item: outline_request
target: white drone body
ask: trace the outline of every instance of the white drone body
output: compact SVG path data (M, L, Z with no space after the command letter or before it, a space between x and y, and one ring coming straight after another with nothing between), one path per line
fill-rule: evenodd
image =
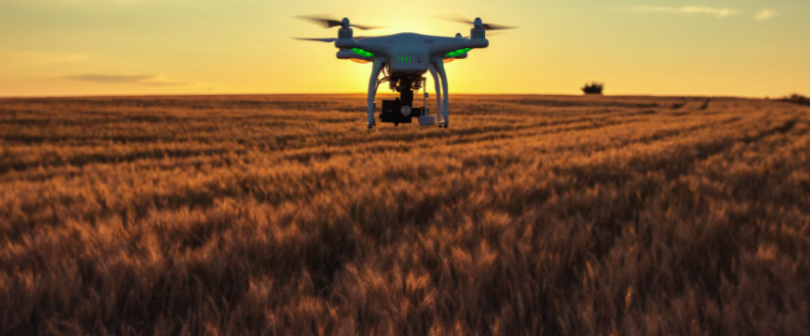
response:
M406 33L375 37L354 37L352 27L363 29L371 29L372 27L352 25L346 17L341 21L308 17L304 17L330 27L340 26L337 38L311 39L300 39L309 41L332 42L340 49L337 53L337 59L349 59L361 63L373 63L368 89L367 124L369 129L375 126L374 113L376 109L375 98L379 84L386 81L390 84L391 89L400 93L401 97L393 101L383 101L383 108L380 116L381 122L402 123L410 123L413 116L419 117L420 124L433 124L433 116L429 118L427 108L413 108L413 91L422 88L425 83L424 73L430 72L434 81L437 99L439 127L449 127L449 105L447 76L444 63L458 59L466 58L469 51L476 48L486 48L490 44L486 37L486 30L512 28L482 23L481 19L472 20L473 27L469 39L458 34L454 37L445 37Z

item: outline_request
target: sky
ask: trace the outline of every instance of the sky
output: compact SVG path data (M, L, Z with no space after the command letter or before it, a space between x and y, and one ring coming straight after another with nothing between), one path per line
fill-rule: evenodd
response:
M521 27L490 37L490 48L471 50L469 58L447 64L450 93L497 93L576 94L585 82L604 81L606 94L683 95L781 96L793 93L810 94L810 3L805 0L714 0L692 1L660 0L498 0L390 1L264 0L0 0L0 96L63 96L86 95L323 93L365 93L372 65L336 59L333 44L294 40L293 37L337 37L337 28L326 29L294 17L302 15L329 15L336 18L349 17L354 23L387 27L371 31L355 30L355 36L408 32L452 36L458 32L469 36L470 26L438 19L442 16L480 17L486 22Z

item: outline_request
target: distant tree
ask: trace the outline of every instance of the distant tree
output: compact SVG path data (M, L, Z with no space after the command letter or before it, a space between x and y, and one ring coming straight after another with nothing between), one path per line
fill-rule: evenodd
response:
M597 82L591 82L593 83L586 84L580 89L586 94L597 94L601 95L603 91L604 85L603 83Z
M807 97L796 93L789 96L779 99L781 101L799 104L804 105L810 105L810 98Z

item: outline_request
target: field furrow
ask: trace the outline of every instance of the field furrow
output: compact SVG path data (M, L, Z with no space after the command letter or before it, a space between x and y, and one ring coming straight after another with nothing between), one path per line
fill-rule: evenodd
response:
M730 98L670 97L602 97L469 95L453 96L450 129L384 124L371 131L365 130L364 95L258 96L0 99L0 303L0 335L73 334L269 334L274 335L473 334L496 335L689 334L799 334L810 329L810 172L810 108L778 102Z

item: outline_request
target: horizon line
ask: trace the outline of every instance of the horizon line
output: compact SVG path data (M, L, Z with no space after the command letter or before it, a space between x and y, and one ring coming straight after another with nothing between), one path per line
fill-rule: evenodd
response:
M270 96L293 95L367 95L367 92L324 92L320 93L312 92L293 92L285 93L280 93L154 93L132 94L93 94L41 95L36 94L28 95L8 95L0 94L0 99L49 99L72 98L97 98L138 97L142 98L151 97L184 97L225 96ZM469 96L476 95L482 96L491 95L512 95L517 96L524 95L547 96L592 96L615 97L687 97L728 98L759 99L784 98L796 93L791 93L777 96L763 95L740 95L718 94L669 94L631 93L588 95L580 93L548 93L526 92L492 93L474 93L458 92L450 95L465 95ZM396 93L383 92L376 95L396 95Z

